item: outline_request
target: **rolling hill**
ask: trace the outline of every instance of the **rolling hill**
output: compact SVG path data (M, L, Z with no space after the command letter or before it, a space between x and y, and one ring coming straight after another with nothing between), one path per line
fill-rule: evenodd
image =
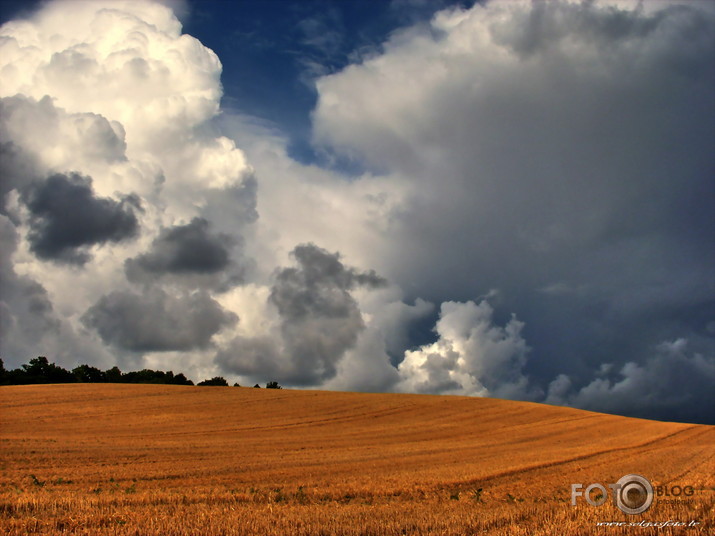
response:
M600 534L609 531L597 522L642 523L637 534L678 534L682 527L645 527L666 520L696 522L688 533L712 530L715 477L715 427L634 419L546 405L481 398L216 387L102 384L5 386L0 388L0 521L7 534L248 534ZM649 510L639 515L625 515L609 501L596 508L580 498L571 506L571 484L609 484L630 473L642 474L661 492Z

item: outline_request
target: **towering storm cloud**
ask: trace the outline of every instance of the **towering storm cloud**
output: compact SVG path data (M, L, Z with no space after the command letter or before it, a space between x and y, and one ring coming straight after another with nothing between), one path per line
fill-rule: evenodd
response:
M241 106L241 93L229 94L222 109L221 63L214 52L187 34L167 4L136 0L78 1L48 2L26 19L6 22L0 30L0 126L1 352L8 367L42 353L68 366L81 362L180 369L196 379L220 374L245 385L274 379L287 386L458 394L524 399L655 418L715 422L711 389L715 368L715 108L712 99L715 70L715 11L703 2L489 2L438 11L431 20L394 30L381 45L358 43L340 68L318 54L299 58L302 84L313 84L317 100L311 114L311 158L296 159L287 135ZM304 20L299 38L318 47L314 22ZM349 48L348 28L335 26L329 40ZM242 57L254 50L245 38L231 52ZM247 68L241 83L257 84Z
M370 264L407 289L409 298L475 297L497 288L500 292L493 304L499 316L514 312L524 325L521 333L531 349L522 371L545 390L544 378L567 375L572 403L585 407L624 411L649 416L664 415L663 406L680 407L694 419L702 417L695 400L709 401L705 387L694 381L687 396L665 396L652 370L676 366L707 375L715 357L712 323L715 309L714 240L715 109L711 98L715 73L715 16L700 4L671 5L651 10L586 3L490 3L440 12L428 28L413 27L392 37L379 55L318 81L319 100L314 116L315 140L407 185L407 199L394 215L387 235L398 248L386 256L377 248L365 251ZM462 373L465 366L450 353L438 326L438 348L407 358L401 370L421 370L420 390L437 390L448 378ZM687 350L676 356L660 349L679 340L687 341ZM658 393L659 403L636 404L647 392ZM615 396L611 386L631 394Z
M38 352L62 360L79 359L98 363L129 362L132 366L144 360L193 358L186 371L206 370L214 334L235 324L240 314L224 310L211 295L237 285L250 262L241 257L242 234L256 219L255 177L242 152L227 138L206 127L219 108L221 64L215 54L192 37L181 34L181 25L167 5L140 1L79 2L67 1L46 4L28 19L8 22L2 28L2 111L0 133L3 155L3 212L14 229L16 247L7 250L13 274L3 278L4 326L3 357L12 365ZM37 314L50 315L53 328L40 333L21 289L33 284L42 289L50 305ZM40 348L31 343L32 339L43 341Z

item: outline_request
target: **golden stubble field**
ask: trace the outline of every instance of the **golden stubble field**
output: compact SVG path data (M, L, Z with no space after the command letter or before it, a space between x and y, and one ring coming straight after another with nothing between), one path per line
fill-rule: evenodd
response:
M376 535L713 534L715 497L715 427L641 420L528 403L478 398L209 387L95 384L0 387L0 524L3 534L222 535ZM641 515L625 515L609 501L596 508L581 499L571 507L571 484L613 483L628 473L638 473L671 492L692 485L693 494L656 498L651 508ZM644 527L667 521L698 524L691 527ZM604 527L597 522L642 523L635 527Z

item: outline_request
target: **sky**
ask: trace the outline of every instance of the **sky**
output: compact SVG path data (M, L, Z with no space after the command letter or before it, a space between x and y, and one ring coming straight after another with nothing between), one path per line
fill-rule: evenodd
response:
M0 355L10 369L40 354L67 368L83 363L103 368L175 370L197 380L219 375L243 385L273 381L294 388L483 396L556 404L637 417L715 424L715 9L707 2L551 1L458 2L421 0L363 1L15 1L0 2Z

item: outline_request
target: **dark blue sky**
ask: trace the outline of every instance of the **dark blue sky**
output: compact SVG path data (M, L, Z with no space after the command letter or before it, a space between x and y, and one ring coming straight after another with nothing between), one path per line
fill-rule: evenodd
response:
M223 64L224 107L267 120L277 125L291 140L289 148L291 155L300 160L310 160L314 157L310 144L310 113L315 104L316 96L312 81L318 76L338 71L361 56L377 50L392 32L401 27L429 20L435 11L451 4L467 4L448 0L399 1L331 0L307 0L299 2L284 0L242 0L234 2L210 0L190 3L190 11L183 19L185 32L194 36L217 53Z

